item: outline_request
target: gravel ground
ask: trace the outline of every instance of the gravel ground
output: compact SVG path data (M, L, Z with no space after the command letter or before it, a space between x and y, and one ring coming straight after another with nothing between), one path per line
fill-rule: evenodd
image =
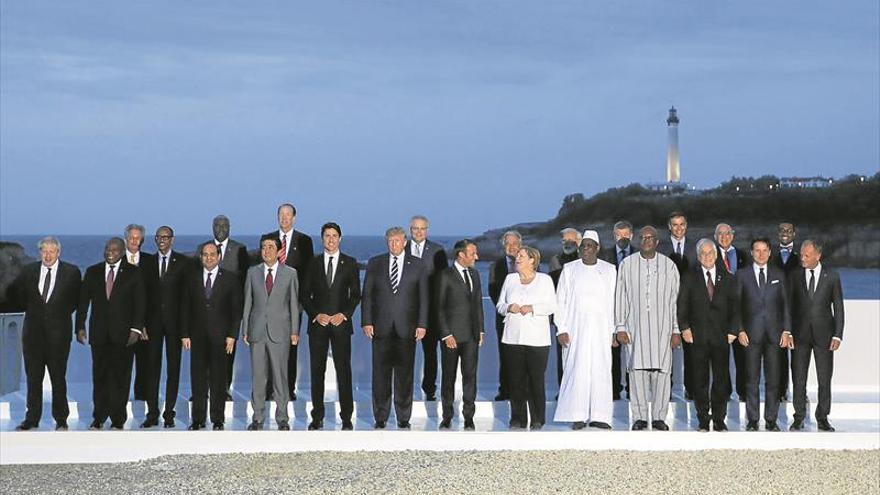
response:
M397 452L320 452L285 454L234 454L166 456L142 462L105 464L0 466L0 490L4 495L62 493L66 495L106 493L145 494L172 493L358 493L406 494L421 493L600 493L604 495L646 493L707 494L856 493L860 495L880 492L880 451L787 450L783 451L730 451L712 450L695 452L563 451Z

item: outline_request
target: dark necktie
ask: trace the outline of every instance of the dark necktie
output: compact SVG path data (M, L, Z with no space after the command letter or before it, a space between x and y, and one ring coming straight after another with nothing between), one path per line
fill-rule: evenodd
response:
M764 271L764 268L759 268L759 287L763 289L765 287L766 283L766 275Z
M399 268L396 255L394 256L392 264L390 278L392 293L396 294L398 291L398 282Z
M730 254L726 251L724 251L723 254L723 259L725 267L728 273L731 273L731 269L728 254Z
M676 244L676 252L680 258L681 255L682 257L682 248L681 244L682 244L679 240Z
M223 256L222 244L221 243L217 243L216 246L217 246L218 258L220 262L222 262Z
M814 295L815 291L815 273L814 269L811 269L810 272L811 273L809 282L808 291L810 298L812 299Z
M281 242L281 248L279 256L279 260L282 264L286 264L287 250L287 244L286 235L285 233L282 237Z
M107 276L105 286L106 297L108 301L111 296L115 279L114 268L111 264L110 270Z
M710 302L714 299L715 290L715 286L710 271L706 271L707 285L707 289L708 295Z
M210 300L212 293L212 283L211 279L212 273L208 271L206 281L204 289L205 298Z
M617 251L617 261L618 265L620 265L625 257L625 255L624 251L620 250L621 251Z
M51 280L51 268L47 268L47 273L44 280L42 290L42 298L44 302L48 302L49 291Z
M328 261L326 273L326 279L328 287L332 286L333 280L333 258L331 255L328 259Z
M166 272L167 268L167 256L162 256L162 259L160 271L160 278L163 278Z
M462 272L464 279L465 282L468 288L469 292L473 292L473 288L471 280L467 269L463 269Z
M271 295L272 290L274 286L274 279L272 273L272 268L268 268L267 270L267 274L265 283L266 287L267 295Z
M513 273L516 271L515 262L515 258L508 257L507 259L508 263L508 273Z

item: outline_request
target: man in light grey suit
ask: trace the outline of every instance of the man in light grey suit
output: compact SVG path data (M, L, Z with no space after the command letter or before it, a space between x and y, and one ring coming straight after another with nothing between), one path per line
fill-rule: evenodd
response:
M296 270L277 261L281 245L280 239L265 235L260 240L262 263L250 268L246 277L242 335L243 342L251 348L253 418L247 430L259 430L263 428L268 373L272 374L273 392L276 405L275 417L279 430L290 430L287 409L289 397L287 374L287 363L291 346L299 343L299 321L298 282Z

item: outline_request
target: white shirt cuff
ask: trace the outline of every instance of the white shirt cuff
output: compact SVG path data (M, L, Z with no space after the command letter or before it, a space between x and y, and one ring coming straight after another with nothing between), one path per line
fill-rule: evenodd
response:
M142 335L142 331L136 328L131 328L130 331L135 332L139 335Z

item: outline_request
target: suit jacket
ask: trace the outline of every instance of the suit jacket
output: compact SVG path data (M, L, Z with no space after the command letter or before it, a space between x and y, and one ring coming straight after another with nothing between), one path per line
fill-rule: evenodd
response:
M680 275L684 275L692 267L700 267L697 257L696 248L696 243L691 239L686 236L684 245L682 247L682 256L675 251L675 246L670 237L665 237L660 242L657 249L660 253L665 255L671 259L677 267Z
M421 258L428 278L429 290L429 328L432 329L436 328L438 323L437 319L438 317L436 309L437 303L437 293L438 275L441 271L449 266L447 255L442 245L426 238ZM405 247L405 254L407 258L416 259L411 253L411 241L407 241Z
M438 288L438 323L439 335L441 339L452 335L457 342L479 342L480 335L484 330L484 313L482 307L482 297L479 273L473 268L467 268L474 288L470 291L461 275L454 265L443 270L439 273Z
M225 338L237 338L238 332L242 317L242 307L240 283L236 274L220 268L212 284L211 297L206 299L202 268L188 272L183 280L180 325L180 336L198 341L207 341L216 345L225 344Z
M683 330L688 328L692 331L695 344L727 344L727 335L738 335L740 323L736 281L734 276L722 270L716 270L713 282L715 287L714 296L710 302L704 271L700 265L682 276L677 305L678 327Z
M787 281L790 282L790 274L801 267L800 262L800 254L796 246L792 245L792 250L788 258L787 262L783 263L779 245L777 244L772 249L770 264L782 269L786 276Z
M816 282L814 295L810 299L807 288L808 277L805 269L793 271L789 285L789 289L791 296L792 332L796 346L799 339L812 337L813 341L822 342L829 341L833 336L842 339L844 326L844 310L841 283L838 273L823 264L821 272Z
M183 282L186 275L192 268L190 260L182 254L172 250L169 254L166 264L166 271L164 277L159 278L159 266L161 262L161 257L159 253L153 254L142 253L140 268L145 284L147 299L147 307L145 321L148 332L152 328L163 327L166 334L173 336L179 336L178 328L180 321L180 302L182 294Z
M365 276L361 309L362 325L373 325L376 337L389 337L395 335L400 338L414 338L415 328L427 328L428 321L429 301L428 279L423 261L403 256L403 271L400 279L397 294L392 292L389 274L389 253L373 257L369 260Z
M267 340L276 343L290 342L290 336L299 335L299 284L296 269L277 263L277 273L273 273L273 288L270 295L267 291L264 270L264 262L252 267L248 270L244 294L243 331L249 342L261 342Z
M25 312L22 337L24 341L30 341L35 343L46 342L69 342L73 336L71 315L77 307L81 282L80 269L69 263L59 261L56 272L51 274L55 280L54 287L47 302L42 300L42 289L39 285L41 262L32 263L25 266L16 279L13 285L12 299L17 307Z
M615 244L610 247L611 248L603 249L600 255L601 259L612 264L617 268L618 268L617 252ZM631 244L630 247L630 253L627 257L638 253L639 249L635 246Z
M737 272L741 269L746 268L752 263L746 252L739 248L734 246L734 249L736 253L737 261ZM716 269L721 270L728 271L721 252L721 247L716 244L717 259L716 260Z
M508 271L508 259L505 253L505 255L493 262L490 267L489 274L488 292L493 305L497 305L498 300L500 296L504 281L509 273L514 273Z
M242 286L245 281L245 276L250 265L250 258L246 246L241 243L229 238L226 244L226 248L219 266L228 272L236 274ZM200 263L197 268L202 269ZM211 241L215 241L213 238Z
M291 239L288 240L289 247L285 263L288 266L295 269L297 273L299 285L303 283L306 271L306 267L315 254L312 239L307 235L294 229L291 234ZM274 231L265 234L280 240L278 229Z
M344 331L349 334L353 333L352 317L361 299L361 293L358 263L355 259L340 252L338 256L334 261L336 268L332 286L328 286L323 254L313 257L306 268L306 275L303 279L303 284L300 289L300 299L310 321L309 326L309 333L313 330L321 331L332 330ZM347 319L337 327L330 325L323 327L314 321L318 314L323 314L331 315L342 313Z
M778 342L783 330L791 331L791 322L784 273L776 267L767 264L767 280L763 291L759 286L752 266L748 265L738 269L736 276L740 306L741 323L749 338L750 342L757 344L762 343L765 338L769 338L773 342Z
M106 296L105 262L101 262L89 267L86 271L80 293L76 321L76 329L85 329L85 323L91 304L91 312L89 316L89 339L92 344L126 344L132 328L140 329L144 327L146 304L146 293L141 271L138 267L128 264L123 258L117 268L110 300Z

